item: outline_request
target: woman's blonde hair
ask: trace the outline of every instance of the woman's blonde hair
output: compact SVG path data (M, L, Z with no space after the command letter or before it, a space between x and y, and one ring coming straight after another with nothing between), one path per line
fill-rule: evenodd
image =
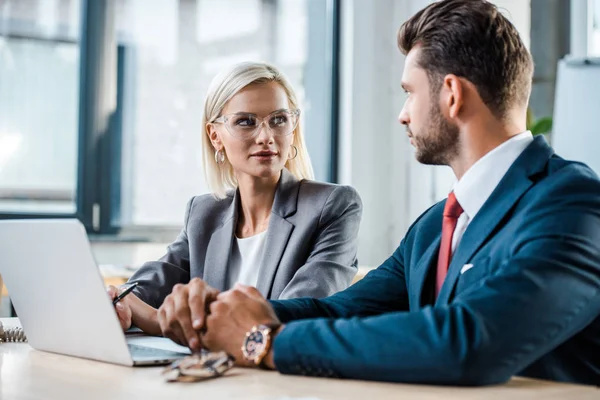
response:
M221 116L222 111L229 100L244 88L251 84L275 82L281 85L287 94L290 109L298 109L298 102L295 93L286 77L276 68L270 64L258 62L244 62L235 65L229 69L218 74L212 81L208 91L205 103L202 124L204 128L202 144L204 168L207 183L215 196L219 198L225 198L227 190L236 189L238 185L233 168L226 157L223 163L217 164L214 154L215 150L212 145L209 135L208 125ZM314 179L313 170L304 140L301 121L300 120L294 131L293 145L297 148L297 156L286 162L285 167L298 179Z

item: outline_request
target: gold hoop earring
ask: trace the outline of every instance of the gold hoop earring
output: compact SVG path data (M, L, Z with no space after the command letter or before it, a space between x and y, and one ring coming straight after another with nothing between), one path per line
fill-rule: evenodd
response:
M293 147L294 153L293 157L288 158L291 160L296 158L298 154L298 149L295 145L291 145L292 149Z
M224 151L220 150L216 150L214 155L216 164L220 165L221 163L222 165L225 161L225 155Z

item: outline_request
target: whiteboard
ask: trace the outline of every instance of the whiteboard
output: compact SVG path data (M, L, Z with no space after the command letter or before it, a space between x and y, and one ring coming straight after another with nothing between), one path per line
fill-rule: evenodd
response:
M557 154L566 159L584 162L600 175L600 58L592 59L580 59L566 58L559 61L557 76L553 122L552 137L552 144Z

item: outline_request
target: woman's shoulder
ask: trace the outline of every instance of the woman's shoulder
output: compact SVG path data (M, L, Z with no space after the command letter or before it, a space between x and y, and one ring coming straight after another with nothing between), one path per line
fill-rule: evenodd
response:
M190 216L201 217L205 215L214 217L214 216L227 211L231 206L233 199L233 193L228 193L225 198L219 198L211 194L206 194L194 196L189 202L188 208Z
M303 180L299 189L297 201L297 215L303 217L316 218L320 221L319 224L327 224L335 219L344 218L345 223L351 223L355 220L360 220L362 213L362 201L357 191L352 186L320 182L315 181Z
M300 182L299 201L306 199L320 199L327 202L356 203L362 204L360 197L355 188L351 186L310 180L303 180Z

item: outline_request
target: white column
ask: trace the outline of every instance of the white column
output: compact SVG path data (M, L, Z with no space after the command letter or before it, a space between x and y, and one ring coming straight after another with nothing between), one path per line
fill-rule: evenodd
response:
M414 156L414 151L407 138L405 128L399 124L397 117L405 100L405 96L400 86L404 59L397 46L397 31L402 23L431 2L430 0L344 0L342 6L341 43L340 112L340 182L353 185L361 195L364 204L363 217L359 234L359 265L377 266L393 252L411 224L423 211L448 194L454 180L453 172L447 167L435 167L418 164ZM527 45L529 44L530 15L530 0L497 0L496 2L518 29Z
M527 48L531 47L530 46L531 13L531 0L491 0L499 9L511 22L515 26ZM581 0L571 0L576 2Z
M429 0L409 0L400 2L393 0L351 0L343 2L342 12L340 102L340 181L357 187L364 203L363 216L359 237L359 264L377 266L389 256L398 245L408 226L411 203L426 204L431 203L430 188L411 190L411 182L422 184L423 179L414 176L411 168L420 167L416 162L404 129L396 119L406 98L400 86L404 59L397 47L396 35L401 23L427 4Z
M592 16L591 8L588 0L571 0L570 48L570 56L576 58L585 58L588 54L588 40L590 36L590 31L592 24L590 23Z

